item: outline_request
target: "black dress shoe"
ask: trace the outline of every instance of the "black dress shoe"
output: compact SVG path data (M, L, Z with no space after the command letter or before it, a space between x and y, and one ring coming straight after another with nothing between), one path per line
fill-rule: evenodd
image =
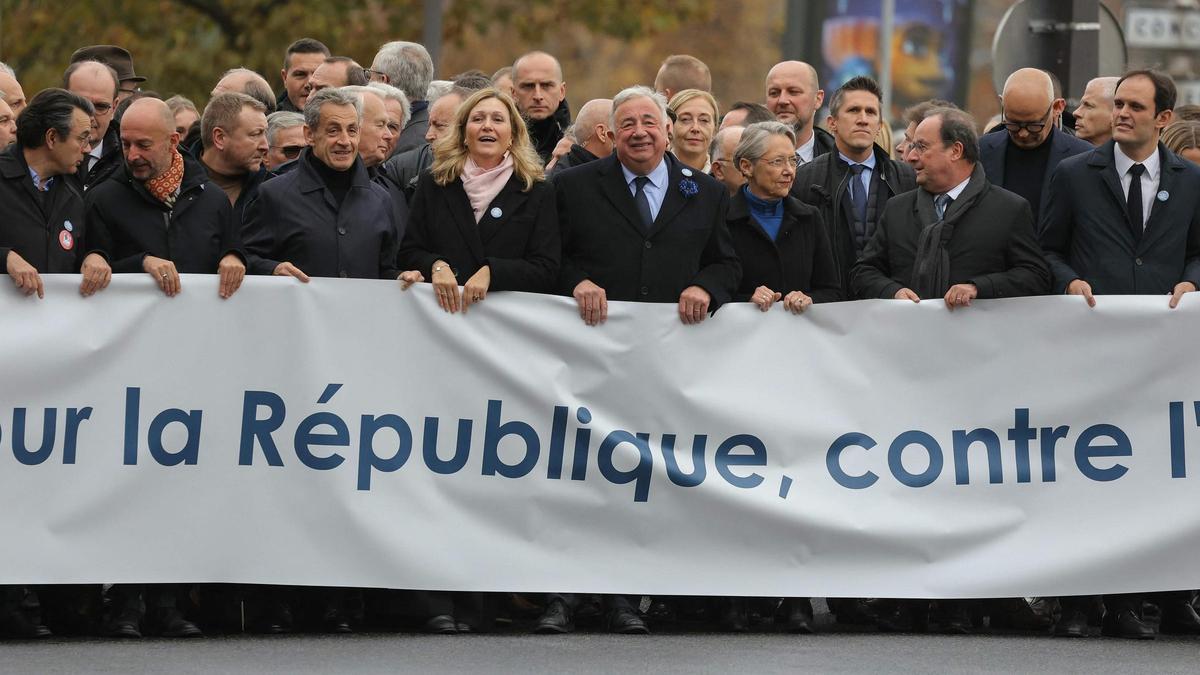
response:
M622 607L613 610L609 613L608 620L608 627L610 632L621 634L647 634L650 632L644 621L630 608Z
M741 633L749 631L749 621L748 602L746 598L736 598L722 598L723 606L719 620L720 629L727 632Z
M322 616L321 624L324 632L332 634L348 634L353 633L353 629L350 624L344 613L337 608L331 607L326 609Z
M539 634L562 634L572 632L574 628L569 612L562 600L554 600L549 603L533 628L533 632Z
M202 631L193 623L184 618L181 612L177 609L172 608L165 611L163 615L162 622L163 629L162 633L163 637L182 638L202 637Z
M1052 634L1057 637L1064 637L1079 638L1088 637L1089 631L1088 618L1086 612L1076 609L1070 609L1064 608L1062 614L1059 619L1054 625L1052 629Z
M1191 604L1182 599L1162 604L1162 617L1160 625L1160 632L1167 634L1178 634L1195 635L1200 634L1200 616Z
M140 617L139 613L130 611L125 611L105 623L104 636L110 637L128 639L137 639L143 637L139 629Z
M0 621L0 636L8 636L21 639L44 639L52 636L52 632L38 621L31 618L23 611L16 609L6 614Z
M783 607L786 611L786 617L783 627L786 632L794 634L810 634L814 633L813 619L811 603L807 598L788 598L783 602Z
M1156 635L1155 629L1140 618L1131 609L1123 609L1105 616L1102 631L1104 636L1132 639L1154 639Z
M454 634L458 633L457 623L453 617L449 615L437 615L427 620L424 625L425 632L433 634Z

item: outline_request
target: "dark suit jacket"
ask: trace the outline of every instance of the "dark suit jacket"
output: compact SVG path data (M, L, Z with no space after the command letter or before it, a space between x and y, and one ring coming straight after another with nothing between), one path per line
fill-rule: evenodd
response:
M565 170L554 178L563 249L559 293L570 296L578 283L588 279L605 289L608 300L675 303L684 289L695 284L711 294L711 310L732 299L742 272L727 228L728 194L724 186L711 177L687 168L692 176L684 176L684 166L668 153L669 177L662 206L649 232L644 228L616 155ZM685 177L695 184L697 194L685 195L682 187Z
M102 154L89 172L87 169L90 159L85 158L76 173L65 178L73 182L80 192L90 189L108 179L124 166L124 160L118 124L114 119L105 134Z
M561 252L561 245L553 187L545 181L536 182L529 191L523 191L523 184L514 174L487 208L477 225L460 178L445 186L438 185L428 171L420 176L414 196L409 226L399 254L401 269L417 269L428 279L432 278L432 264L439 259L449 263L460 283L464 283L484 265L489 266L491 276L490 291L510 290L548 293L555 291Z
M63 175L55 179L47 193L39 193L34 186L20 143L13 143L0 153L0 242L0 264L5 264L10 250L14 250L40 273L73 273L78 271L85 251L85 231L84 202L76 184Z
M401 153L417 148L426 143L425 138L429 124L429 116L428 103L424 101L412 102L417 104L411 114L409 121L402 130L391 156L395 156Z
M851 270L859 257L851 225L854 221L853 206L850 200L847 177L850 173L845 162L841 161L835 150L815 157L813 161L798 168L791 192L793 197L818 208L828 236L843 289L849 289ZM871 181L877 180L877 218L882 215L887 201L896 195L916 188L915 173L908 164L892 160L883 148L875 145L876 170Z
M1009 133L1001 126L1001 130L984 134L979 138L980 162L983 166L989 181L996 185L1003 187L1005 178L1004 173L1006 151L1011 141ZM1063 131L1056 129L1051 132L1049 140L1051 145L1041 189L1043 210L1047 197L1047 192L1051 177L1058 164L1064 159L1091 151L1094 146ZM1041 214L1034 214L1036 218Z
M1114 163L1114 141L1110 142L1090 152L1061 162L1053 177L1041 223L1041 241L1053 271L1055 292L1062 293L1073 279L1087 280L1095 294L1169 294L1178 282L1189 281L1200 287L1200 169L1159 145L1160 167L1159 194L1167 193L1165 201L1156 198L1140 241L1135 243L1126 214L1126 200Z
M249 257L248 269L255 274L271 274L280 262L290 262L310 276L379 279L395 279L399 273L395 263L398 244L393 203L388 191L371 181L360 158L351 166L352 182L343 202L339 205L319 174L310 164L308 158L311 148L305 148L292 171L262 184L258 197L248 207L243 233Z
M1028 202L1023 198L992 184L984 184L982 197L959 220L947 245L950 263L949 284L969 283L976 285L980 299L1041 295L1049 290L1050 272L1034 233L1034 223ZM897 291L910 286L920 234L926 225L919 216L917 199L922 187L892 198L888 203L881 220L852 274L853 295L857 298L893 298ZM946 214L952 213L956 205L952 203Z
M200 163L184 153L184 175L174 207L169 207L149 194L142 181L134 180L123 167L107 180L87 191L85 195L89 232L89 248L107 257L114 272L143 272L143 259L148 255L173 261L179 273L215 274L221 257L231 252L245 259L228 196L219 186L211 182Z
M813 298L814 302L830 302L844 299L844 294L828 237L819 210L792 197L784 198L784 215L777 237L773 242L750 213L746 198L740 188L731 198L728 220L729 229L742 269L742 278L735 300L747 302L757 287L763 285L783 294L798 290Z

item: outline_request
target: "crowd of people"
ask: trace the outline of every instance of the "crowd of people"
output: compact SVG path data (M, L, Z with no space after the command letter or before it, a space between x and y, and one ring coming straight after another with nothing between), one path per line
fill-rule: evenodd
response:
M166 297L184 291L180 274L217 274L221 298L236 294L246 275L388 279L402 289L429 282L443 311L466 313L498 290L573 296L582 321L603 331L610 301L667 303L685 325L702 322L726 302L801 315L815 304L867 298L939 302L961 312L978 299L1069 293L1092 307L1109 294L1161 295L1172 309L1200 283L1200 114L1180 106L1172 79L1150 69L1091 80L1071 114L1052 74L1030 67L1013 72L1003 87L999 120L983 125L949 101L929 100L907 110L895 144L875 80L856 76L826 95L809 63L785 60L765 73L762 101L736 102L721 110L705 63L687 54L666 58L651 85L615 86L611 98L586 101L572 118L561 64L549 53L531 51L491 76L475 71L438 81L428 52L416 42L387 42L367 68L307 37L288 46L278 96L263 75L240 67L221 75L206 106L149 91L128 50L109 45L82 47L65 67L61 86L26 96L14 71L0 63L0 254L11 282L26 295L43 297L42 273L78 273L83 296L102 292L114 273L149 274ZM526 595L260 586L118 585L0 587L0 632L21 639L84 633L133 638L145 633L183 638L222 630L345 632L399 622L437 633L487 632L508 621L539 633L562 633L590 623L618 633L646 633L654 622L695 621L736 632L767 625L799 634L815 630L808 598L651 598L570 594ZM963 600L828 599L835 620L893 631L934 629L959 633L1003 627L1077 638L1093 633L1146 640L1161 632L1200 634L1194 592L1083 597Z

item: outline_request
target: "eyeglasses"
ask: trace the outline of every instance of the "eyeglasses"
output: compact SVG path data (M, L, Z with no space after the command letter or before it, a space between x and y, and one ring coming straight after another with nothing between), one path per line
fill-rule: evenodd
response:
M377 76L382 80L386 78L386 75L382 71L374 70L367 68L363 68L363 71L367 78L367 79L371 79L372 76Z
M113 105L111 103L103 102L92 102L94 110L97 115L105 115L113 109Z
M281 151L286 158L291 159L296 159L302 151L305 146L301 145L289 145L285 146L271 146L271 149Z
M1048 124L1048 119L1053 111L1053 104L1038 122L1013 122L1005 120L1002 123L1007 131L1014 134L1019 132L1023 129L1033 135L1040 134Z
M786 164L793 169L797 168L799 164L798 158L793 155L789 157L781 157L770 160L764 160L760 159L755 161L760 161L775 169L780 169Z

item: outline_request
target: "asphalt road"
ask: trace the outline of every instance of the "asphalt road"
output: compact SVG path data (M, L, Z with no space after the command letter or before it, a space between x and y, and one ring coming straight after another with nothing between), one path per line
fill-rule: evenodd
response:
M754 672L919 672L923 673L1004 672L1094 673L1119 672L1196 673L1200 659L1200 638L1166 638L1145 642L1095 638L1079 640L1009 635L944 636L837 632L805 636L766 633L735 635L705 633L616 636L600 633L578 633L566 636L538 636L519 634L444 636L375 633L346 636L298 635L267 637L238 635L187 640L144 639L136 642L88 639L0 643L0 673L253 673L257 675L272 673L479 672L634 672L641 673Z

